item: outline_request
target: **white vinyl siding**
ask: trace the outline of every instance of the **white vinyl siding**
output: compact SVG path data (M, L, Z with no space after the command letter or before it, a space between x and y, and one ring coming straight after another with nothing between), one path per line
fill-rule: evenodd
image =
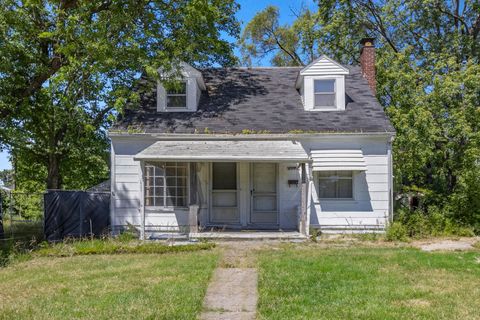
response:
M318 177L315 168L315 158L312 153L313 163L307 164L309 175L315 186L312 191L312 202L309 208L310 225L329 228L360 229L370 225L385 226L389 212L389 190L388 143L385 137L371 137L359 134L342 136L330 135L322 137L299 138L299 143L305 151L321 150L336 155L328 158L328 165L322 167L322 171L342 171L335 167L331 169L330 162L345 165L344 157L338 157L338 150L362 150L362 169L347 169L353 172L353 199L348 200L338 199L319 199L318 194ZM116 230L129 224L140 226L145 200L143 196L145 187L142 178L142 161L135 161L135 156L159 140L154 137L118 137L112 136L112 227ZM280 161L273 161L278 163L278 202L279 228L286 230L296 229L298 221L298 208L300 204L301 188L300 168L294 154L288 153L289 157L293 158L292 162ZM164 230L183 230L188 223L188 209L179 207L164 208L160 207L145 207L145 222L147 230L158 228ZM211 162L207 160L195 159L197 170L197 184L200 206L199 219L201 224L207 224L211 202ZM238 206L241 226L247 226L250 207L250 161L237 162ZM168 150L156 149L160 155L170 155L175 149ZM230 151L225 156L239 151L234 148L223 148ZM194 145L200 145L206 141L199 138ZM155 161L172 162L176 160L159 159ZM298 185L288 183L289 180L298 181Z
M388 220L389 210L389 183L387 145L387 141L381 138L355 137L331 137L322 139L313 139L303 144L312 151L313 164L311 165L314 184L312 192L312 202L310 220L311 226L320 226L325 230L332 229L363 229L372 226L385 227ZM318 174L327 171L339 171L340 166L352 167L344 170L353 171L352 188L352 199L324 199L320 198L318 187ZM353 165L351 157L339 156L339 150L349 151L358 150L361 157L361 163ZM319 159L324 159L323 154L327 155L324 162L315 162ZM319 154L314 154L314 150L320 150ZM321 158L315 157L322 153Z

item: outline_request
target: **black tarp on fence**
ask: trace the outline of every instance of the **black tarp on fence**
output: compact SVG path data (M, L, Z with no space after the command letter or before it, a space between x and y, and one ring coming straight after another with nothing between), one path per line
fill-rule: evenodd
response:
M44 195L44 228L45 238L49 241L57 241L69 237L79 237L98 236L107 232L110 225L110 193L104 192L64 191L50 191Z

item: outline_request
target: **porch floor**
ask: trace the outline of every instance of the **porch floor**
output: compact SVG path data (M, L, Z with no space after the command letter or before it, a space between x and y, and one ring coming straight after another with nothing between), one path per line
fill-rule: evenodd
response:
M190 239L202 239L235 240L300 240L302 241L307 239L307 237L299 232L295 231L268 231L262 230L258 231L252 230L245 231L241 231L227 230L229 231L211 232L206 232L190 233L189 236Z

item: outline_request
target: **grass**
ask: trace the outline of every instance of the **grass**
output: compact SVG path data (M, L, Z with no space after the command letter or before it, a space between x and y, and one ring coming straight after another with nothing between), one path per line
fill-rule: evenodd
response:
M187 252L212 249L215 245L211 243L188 244L184 245L171 246L155 242L142 242L133 240L129 241L119 241L115 239L108 239L78 240L61 242L53 245L45 245L36 250L32 254L36 256L63 257L81 255L110 254L124 254L133 253L156 254L160 254L176 252Z
M19 219L13 221L4 219L4 238L0 240L0 268L7 265L13 261L29 259L31 250L37 247L40 242L44 240L43 233L43 222L38 220L35 221L23 220Z
M340 248L320 248L314 245L304 246L292 246L283 247L279 250L262 251L259 255L259 299L258 310L260 319L461 319L478 319L480 307L480 252L427 253L411 248L372 248L362 247Z
M12 264L0 271L0 319L187 319L196 319L201 309L204 295L211 275L217 263L218 255L215 251L200 251L196 252L157 255L153 254L91 255L64 258L38 257L26 262Z
M4 237L7 239L12 239L20 241L22 240L27 241L34 239L37 241L41 241L44 239L43 232L43 221L39 220L24 220L20 217L14 216L14 220L12 221L8 218L4 217L3 221L4 233Z

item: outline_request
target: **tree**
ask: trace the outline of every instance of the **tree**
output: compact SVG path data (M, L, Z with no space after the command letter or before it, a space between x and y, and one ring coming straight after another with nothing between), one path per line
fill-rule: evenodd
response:
M122 110L127 102L136 103L139 94L133 89L142 72L157 77L156 71L158 67L175 69L176 62L184 61L197 65L207 65L215 63L228 66L236 61L232 53L232 45L220 39L221 31L234 36L238 33L238 24L233 15L238 7L233 0L108 0L98 1L58 0L21 1L13 0L0 0L0 144L10 149L19 176L30 177L50 189L69 188L84 188L107 176L108 142L105 130L109 120Z
M288 45L289 52L296 51L298 56L309 51L304 48L313 48L315 55L326 54L345 64L358 62L359 55L358 42L363 36L374 36L377 40L377 96L389 115L398 133L394 143L394 160L396 185L399 192L414 192L423 195L423 210L427 213L429 207L440 207L446 215L454 218L458 222L475 226L480 233L480 207L478 203L478 191L480 187L480 135L479 131L480 119L480 5L479 1L399 0L364 1L320 0L317 12L313 13L305 10L298 15L298 19L290 26L282 26L295 40ZM268 30L278 30L278 15L265 15L266 12L279 12L268 8L250 21L242 36L242 48L247 55L256 58L261 57L261 53L273 53L272 64L277 65L291 65L294 60L278 59L288 55L284 47L272 42ZM268 16L270 29L266 29L258 16ZM312 54L302 56L302 65L312 60ZM304 20L315 23L310 25Z

